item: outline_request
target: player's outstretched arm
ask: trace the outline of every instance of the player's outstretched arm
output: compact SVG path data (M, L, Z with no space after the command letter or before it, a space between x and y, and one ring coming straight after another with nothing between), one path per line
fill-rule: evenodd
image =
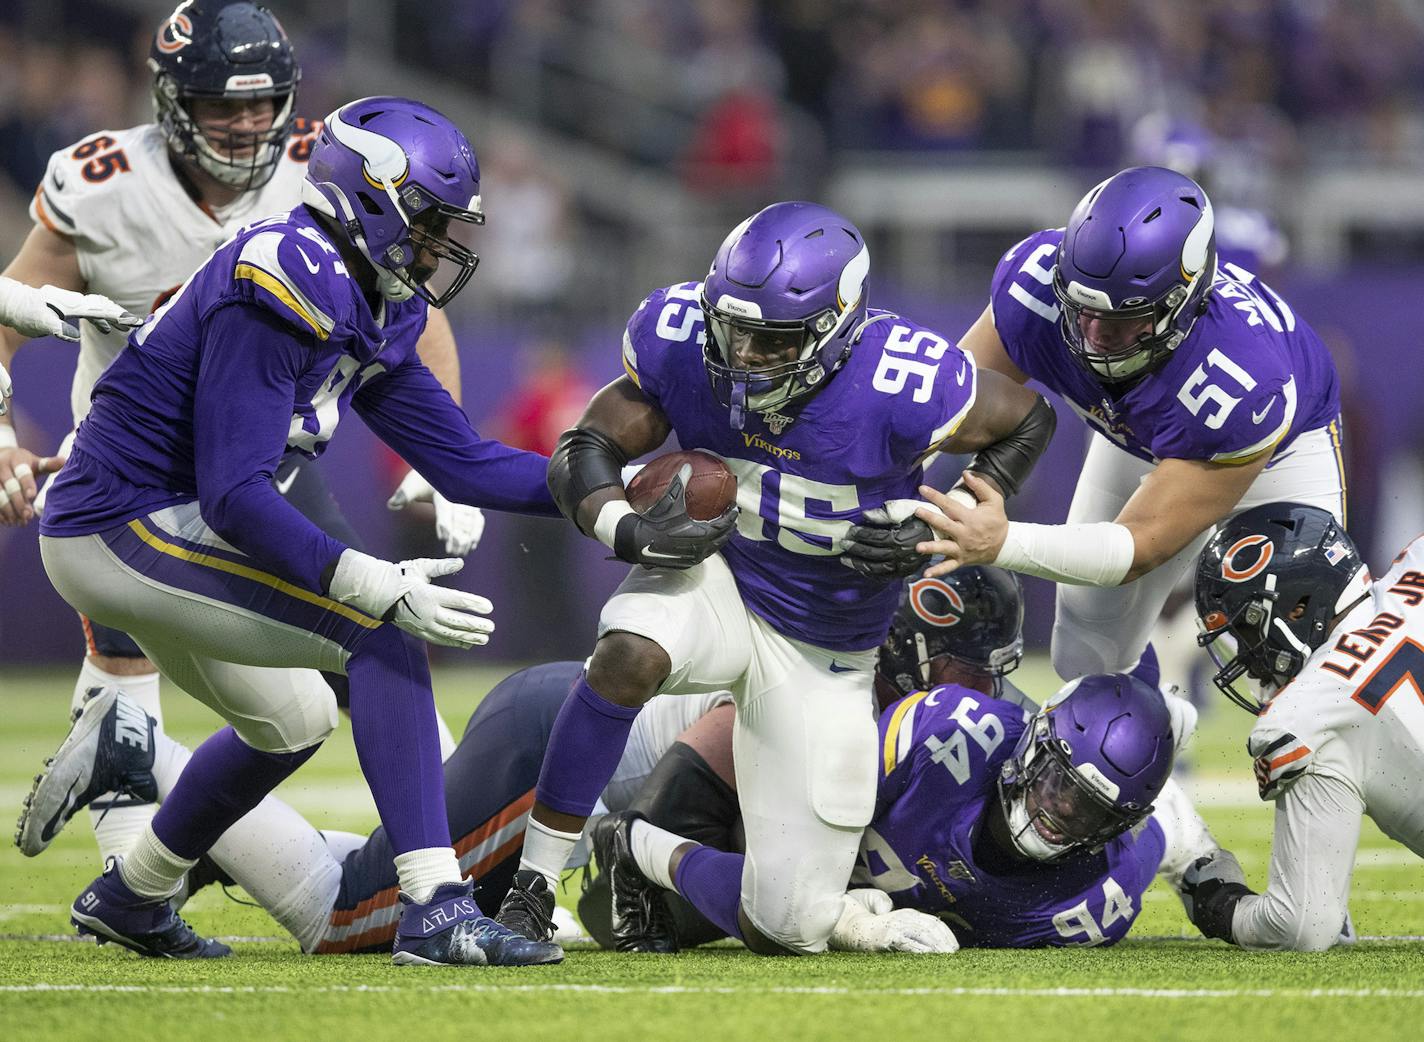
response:
M1137 579L1168 561L1202 532L1229 514L1267 463L1269 452L1246 464L1229 465L1193 460L1167 459L1159 462L1113 522L1049 525L1009 522L1003 513L1001 497L985 483L966 482L979 501L974 509L930 489L924 493L937 510L920 509L919 514L939 538L921 545L922 552L941 554L947 559L930 570L931 575L944 574L963 564L988 563L1064 583L1093 586L1114 586Z
M621 560L650 567L690 568L708 557L731 538L739 511L734 504L712 521L698 521L689 516L684 498L688 467L670 483L662 498L642 514L635 513L626 498L621 471L628 460L654 450L666 440L671 428L661 410L645 397L634 382L625 375L602 389L594 396L578 424L561 436L548 468L548 484L560 509L583 533L604 542Z

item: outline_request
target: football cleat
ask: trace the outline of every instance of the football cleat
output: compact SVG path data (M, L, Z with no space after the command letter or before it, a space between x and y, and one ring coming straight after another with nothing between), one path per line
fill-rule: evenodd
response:
M551 941L557 929L553 918L555 899L546 878L535 870L519 870L514 873L510 887L494 919L503 926L532 941Z
M152 770L155 757L155 720L115 686L91 688L82 706L74 714L70 731L53 756L47 760L24 803L15 834L15 843L27 857L41 853L76 813L107 792L116 792L140 804L157 801L157 783Z
M560 963L564 958L560 945L548 941L528 939L482 914L474 898L473 883L467 881L438 886L427 903L417 903L403 891L399 898L406 906L399 921L391 961L396 965L474 965L517 966Z
M638 866L631 849L631 825L644 816L631 810L605 815L590 833L593 851L599 869L609 880L612 896L611 930L616 951L673 955L678 950L673 922L664 900L662 890L650 881Z
M118 870L118 860L111 858L103 874L91 883L76 899L71 909L71 921L81 936L94 936L100 945L113 941L145 957L177 959L219 958L231 955L231 949L223 943L200 936L175 912L169 900L147 898L134 893L123 881Z

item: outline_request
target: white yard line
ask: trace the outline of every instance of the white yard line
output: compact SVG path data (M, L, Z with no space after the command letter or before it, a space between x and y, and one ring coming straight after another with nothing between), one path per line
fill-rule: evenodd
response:
M1093 987L1020 988L1006 987L917 987L880 989L828 986L751 986L540 984L507 985L489 984L336 985L297 987L277 985L232 986L121 984L60 984L37 982L0 986L2 993L69 993L135 995L150 994L200 994L205 995L286 994L301 995L423 992L434 993L564 992L581 994L640 995L769 995L883 997L887 996L938 997L1219 999L1424 999L1424 989L1358 988L1170 988Z

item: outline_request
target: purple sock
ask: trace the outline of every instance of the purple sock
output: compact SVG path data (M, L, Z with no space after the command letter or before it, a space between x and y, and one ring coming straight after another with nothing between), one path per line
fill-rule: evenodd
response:
M545 754L536 791L537 801L558 812L585 817L591 813L600 795L613 776L625 747L634 720L640 710L611 703L592 689L584 672L575 683L554 722Z
M230 826L259 804L263 798L315 753L318 745L293 753L267 753L248 746L229 725L213 735L196 749L167 800L163 803L152 823L156 837L171 851L181 858L194 859L206 852Z
M370 633L347 662L347 674L350 681L350 719L358 760L395 855L418 849L451 846L435 708L425 644L390 624Z
M738 921L741 881L745 855L720 851L708 846L699 846L684 856L678 866L675 882L677 891L684 897L705 917L734 938L744 939Z

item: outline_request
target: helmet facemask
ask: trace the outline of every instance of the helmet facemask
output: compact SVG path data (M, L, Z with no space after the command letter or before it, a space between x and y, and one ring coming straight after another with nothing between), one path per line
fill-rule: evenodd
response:
M745 304L724 296L720 306L708 300L704 292L701 303L707 329L703 359L716 387L725 387L734 427L740 428L743 413L773 411L818 389L843 356L843 349L829 368L823 351L833 340L848 335L847 324L853 315L863 314L863 309L849 308L838 314L829 308L805 320L778 321L755 318L739 312L747 310ZM747 343L758 356L786 359L756 368L746 368L736 365L737 347Z
M1069 743L1055 736L1048 711L1039 711L1021 737L1013 757L1002 766L998 790L1011 841L1019 853L1037 862L1055 862L1078 852L1095 851L1145 818L1153 808L1115 802L1114 784L1090 762L1075 768Z
M209 95L192 92L182 93L174 78L158 72L154 85L154 98L157 117L171 151L192 163L219 183L242 193L266 186L275 173L292 130L295 90L288 89L280 93L268 87L256 90ZM230 130L206 131L191 112L192 101L205 98L232 100L271 99L273 104L272 121L266 129L244 131Z

